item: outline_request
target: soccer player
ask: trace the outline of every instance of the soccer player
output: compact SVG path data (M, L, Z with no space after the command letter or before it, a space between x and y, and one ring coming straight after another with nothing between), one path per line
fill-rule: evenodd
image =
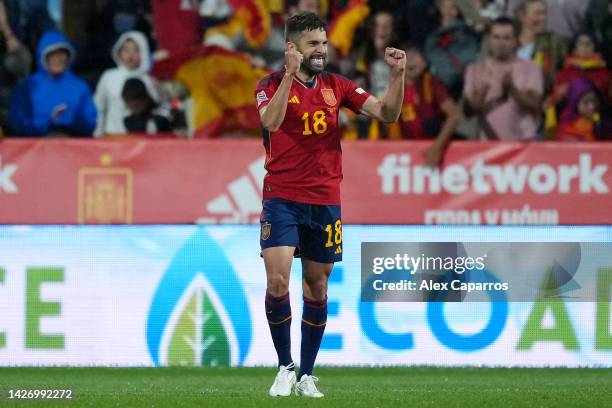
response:
M287 45L285 56L285 68L267 76L260 81L255 92L263 132L266 155L260 242L267 275L267 288L265 310L279 362L279 371L268 393L272 396L289 396L295 386L295 395L319 398L324 396L317 389L312 372L327 320L327 294L328 280L334 264L342 259L342 226L340 213L341 150L338 117L340 105L387 123L397 121L402 107L404 84L405 52L392 48L386 48L384 59L390 67L389 89L382 100L375 98L344 77L326 72L327 44L326 24L314 13L304 12L287 19L285 30ZM290 350L290 327L292 318L288 292L291 265L293 256L300 256L302 266L303 312L301 322L301 334L300 373L297 382Z

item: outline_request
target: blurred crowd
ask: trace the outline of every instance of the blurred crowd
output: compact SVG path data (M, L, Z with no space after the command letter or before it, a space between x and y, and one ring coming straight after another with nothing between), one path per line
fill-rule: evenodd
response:
M403 108L399 123L389 126L345 110L341 115L344 139L435 139L427 160L435 164L451 139L595 141L612 138L610 125L612 92L609 69L612 65L612 0L233 0L0 0L0 128L5 136L52 136L95 137L110 135L171 133L185 137L231 137L257 134L252 91L261 75L283 67L285 45L283 26L287 16L300 11L316 12L328 21L328 70L349 77L374 95L383 96L390 72L383 59L385 47L391 46L407 50L406 84Z

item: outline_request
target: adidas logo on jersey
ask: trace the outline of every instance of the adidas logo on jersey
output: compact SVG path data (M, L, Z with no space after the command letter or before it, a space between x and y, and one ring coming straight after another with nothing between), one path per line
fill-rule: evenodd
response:
M291 97L288 101L288 103L300 104L298 103L300 103L298 97L296 96Z
M229 183L227 187L227 192L220 195L210 201L206 205L208 216L197 218L196 222L201 224L228 223L259 223L259 219L262 208L262 195L263 181L265 174L264 166L265 156L249 165L248 173Z
M340 246L338 246L335 251L335 254L342 254L342 247Z

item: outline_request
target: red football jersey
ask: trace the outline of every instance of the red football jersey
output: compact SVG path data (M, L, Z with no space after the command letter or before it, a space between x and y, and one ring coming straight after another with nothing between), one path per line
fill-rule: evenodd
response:
M308 204L329 205L340 205L340 183L342 179L341 152L340 140L341 134L338 122L338 111L340 106L345 106L358 113L369 94L351 81L339 75L324 72L316 75L312 83L305 83L295 77L291 86L285 118L280 128L273 133L263 129L266 158L265 166L267 173L264 179L263 194L264 199L276 197ZM281 70L264 77L254 91L259 111L270 102L286 71Z

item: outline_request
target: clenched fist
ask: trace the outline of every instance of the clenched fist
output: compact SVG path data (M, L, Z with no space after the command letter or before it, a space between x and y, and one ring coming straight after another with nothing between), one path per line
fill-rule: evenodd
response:
M390 47L385 48L385 55L384 59L387 64L393 69L391 70L403 72L405 68L406 60L406 56L405 51Z
M296 48L294 44L290 42L287 46L285 53L285 58L286 72L290 74L296 74L299 70L304 57Z

